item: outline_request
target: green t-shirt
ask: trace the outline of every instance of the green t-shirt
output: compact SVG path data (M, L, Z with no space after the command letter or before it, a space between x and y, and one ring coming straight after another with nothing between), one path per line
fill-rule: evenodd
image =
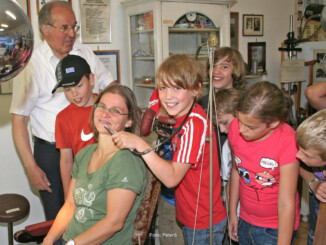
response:
M132 238L134 225L134 221L136 217L136 213L140 203L146 183L146 174L144 162L141 158L135 155L128 150L120 150L107 162L101 168L88 175L88 166L92 157L93 153L97 147L97 143L84 147L76 156L72 172L72 177L76 179L76 183L73 192L76 208L74 215L68 225L66 231L63 235L63 239L67 241L77 236L87 230L106 216L107 200L107 191L114 188L127 189L137 193L136 199L130 212L125 221L124 227L120 231L116 233L109 239L101 244L132 244Z

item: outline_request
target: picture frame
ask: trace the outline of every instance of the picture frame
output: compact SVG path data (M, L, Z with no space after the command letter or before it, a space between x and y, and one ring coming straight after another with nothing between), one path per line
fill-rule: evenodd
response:
M266 42L248 42L248 66L249 72L250 70L252 74L258 73L262 73L266 72Z
M49 2L54 1L52 0L37 0L37 12L38 14L43 5ZM63 0L69 2L70 6L72 6L71 0Z
M79 0L80 8L81 24L80 22L81 30L81 37L82 43L111 43L111 0L103 0L99 1L89 0Z
M119 50L97 50L99 51L94 51L94 52L99 58L103 63L105 66L111 73L114 79L115 82L116 80L119 84L121 83L120 70L120 55Z
M230 12L230 44L231 48L238 50L239 46L239 13L237 12Z
M243 14L243 36L263 36L264 23L263 19L264 21L263 15L256 15L250 14L252 15L247 14Z
M17 2L23 10L28 17L31 22L31 15L30 4L30 0L16 0Z
M313 82L318 82L325 81L326 79L326 74L324 71L323 66L325 66L324 63L325 62L324 58L326 54L326 49L314 49L313 52L313 60L317 60L317 62L313 67Z

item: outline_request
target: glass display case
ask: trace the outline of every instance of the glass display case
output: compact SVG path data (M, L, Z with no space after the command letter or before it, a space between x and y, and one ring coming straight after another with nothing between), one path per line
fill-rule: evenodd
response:
M200 61L205 67L208 59L208 48L207 43L210 37L217 37L218 43L220 43L219 28L214 25L210 18L202 14L195 12L189 12L182 16L173 26L169 28L169 55L178 54L185 54L190 55L200 60ZM207 77L205 74L205 78Z
M229 45L230 41L230 14L228 5L234 2L234 0L174 0L126 0L121 2L125 10L126 16L128 44L130 48L128 51L129 60L128 64L129 72L129 79L130 87L134 90L138 103L141 108L147 108L149 99L155 87L155 73L162 60L172 54L186 54L195 56L199 46L202 46L198 55L202 63L205 64L208 57L207 46L204 45L210 36L216 36L219 41L219 46Z
M130 16L130 32L131 40L132 68L132 74L133 88L136 94L146 94L147 89L147 96L144 96L145 100L140 103L141 107L144 107L148 101L148 93L152 93L152 90L148 90L155 88L155 83L154 79L155 75L155 58L154 41L153 18L153 12L148 12L144 13ZM140 100L138 95L138 100Z

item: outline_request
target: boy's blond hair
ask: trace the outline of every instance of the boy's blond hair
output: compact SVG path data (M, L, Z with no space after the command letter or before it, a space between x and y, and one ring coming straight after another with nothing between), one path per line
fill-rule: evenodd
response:
M323 109L314 114L302 122L296 131L296 136L297 144L304 149L308 149L312 148L320 152L320 156L323 161L326 161L326 109Z
M215 101L216 109L215 111L217 115L222 114L231 114L236 117L236 111L241 95L239 91L233 88L229 88L231 89L224 89L220 90L215 93Z
M158 69L156 76L156 83L160 89L160 86L173 87L180 87L184 89L191 90L195 90L199 91L202 86L204 78L204 69L200 62L191 57L187 55L181 54L175 54L177 55L172 55L165 59Z

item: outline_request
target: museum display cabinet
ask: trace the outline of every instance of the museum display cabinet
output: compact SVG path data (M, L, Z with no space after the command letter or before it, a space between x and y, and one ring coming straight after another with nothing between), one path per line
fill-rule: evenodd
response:
M218 40L218 46L229 46L230 42L230 14L229 5L235 1L233 0L140 0L127 0L120 2L125 9L127 27L128 49L128 59L129 85L135 92L139 106L142 108L147 108L149 98L155 87L155 73L161 62L171 54L186 54L195 56L197 50L200 50L198 57L203 64L207 62L208 54L206 43L210 36L216 36Z

